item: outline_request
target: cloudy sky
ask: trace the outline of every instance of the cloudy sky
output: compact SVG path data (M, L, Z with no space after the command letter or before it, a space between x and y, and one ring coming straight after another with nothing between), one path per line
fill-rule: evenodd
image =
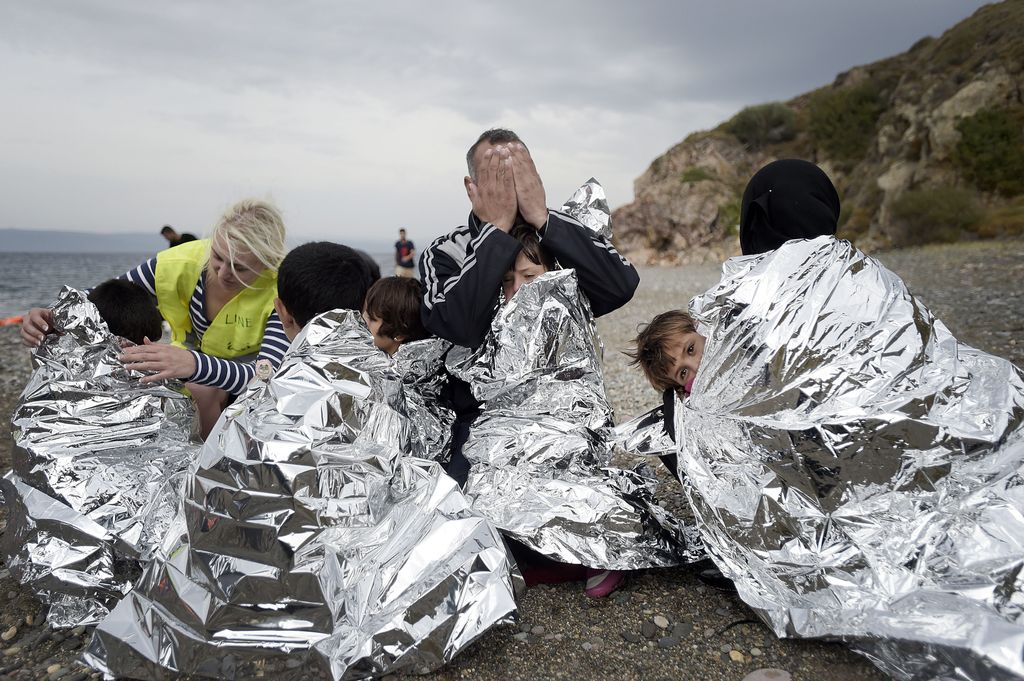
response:
M245 195L272 199L283 209L291 234L364 244L388 242L402 225L421 243L464 222L469 206L462 186L465 150L482 130L497 125L514 128L530 145L553 206L592 174L604 183L613 207L632 200L632 182L654 158L693 131L714 126L745 105L787 98L832 81L839 71L906 50L923 35L938 35L985 3L972 0L681 0L621 2L533 1L506 2L235 2L57 0L3 3L0 18L0 227L117 232L148 232L167 222L202 234L226 206Z

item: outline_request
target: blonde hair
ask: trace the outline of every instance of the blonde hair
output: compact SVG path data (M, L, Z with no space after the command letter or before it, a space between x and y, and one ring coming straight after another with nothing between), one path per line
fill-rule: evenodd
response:
M234 266L235 257L239 250L246 250L252 253L265 268L275 274L286 254L284 221L278 209L270 203L253 199L243 199L235 204L223 214L210 232L210 242L218 241L224 245L227 251L225 255L233 273L237 276Z

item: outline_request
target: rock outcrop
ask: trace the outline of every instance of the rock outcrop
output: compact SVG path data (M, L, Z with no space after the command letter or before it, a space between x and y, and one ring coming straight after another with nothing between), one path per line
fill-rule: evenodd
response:
M923 38L906 53L840 74L832 84L788 101L748 108L713 130L694 133L660 157L635 181L635 200L614 212L617 245L636 262L671 264L718 260L738 252L739 199L746 182L759 167L776 158L802 157L818 163L835 182L843 203L839 234L869 251L931 241L1016 236L1024 232L1024 177L1014 182L1015 168L1024 168L1024 6L1022 0L1009 0L982 8L939 38Z

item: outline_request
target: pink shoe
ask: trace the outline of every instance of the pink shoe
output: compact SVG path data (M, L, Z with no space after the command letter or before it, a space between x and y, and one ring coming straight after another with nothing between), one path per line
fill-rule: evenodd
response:
M625 578L625 572L614 570L600 570L591 568L587 568L586 572L587 576L584 593L587 597L594 598L603 598L608 596L621 586Z

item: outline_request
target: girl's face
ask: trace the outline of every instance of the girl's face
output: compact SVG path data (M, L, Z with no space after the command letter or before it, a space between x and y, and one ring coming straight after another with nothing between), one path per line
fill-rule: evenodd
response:
M265 268L261 262L249 250L236 250L233 262L227 260L227 245L221 237L212 241L209 262L209 268L223 288L230 291L236 291L252 284L261 275Z
M665 352L671 360L670 378L673 384L681 388L688 396L691 392L693 384L701 361L705 343L705 338L696 332L688 332L681 335L676 342L666 347Z
M522 285L535 279L549 270L542 264L537 264L532 262L524 253L520 253L517 257L513 269L509 270L504 276L502 282L503 293L506 301L511 300Z
M382 335L380 331L382 320L370 317L365 310L361 313L364 320L373 336L374 345L385 352L390 356L397 352L401 344L400 340L387 336Z

